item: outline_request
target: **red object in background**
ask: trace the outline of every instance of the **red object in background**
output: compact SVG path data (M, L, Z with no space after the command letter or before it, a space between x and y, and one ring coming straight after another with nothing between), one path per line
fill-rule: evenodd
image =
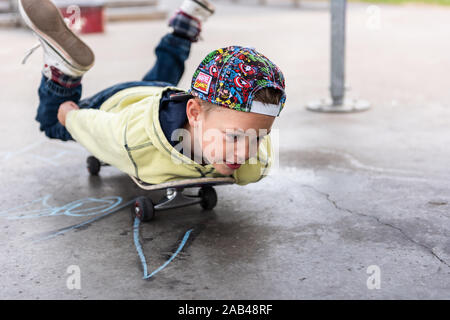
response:
M83 34L94 33L104 33L104 5L79 5L76 7L61 7L59 8L64 18L68 18L71 24L75 24L75 27L79 22L80 29L75 31Z

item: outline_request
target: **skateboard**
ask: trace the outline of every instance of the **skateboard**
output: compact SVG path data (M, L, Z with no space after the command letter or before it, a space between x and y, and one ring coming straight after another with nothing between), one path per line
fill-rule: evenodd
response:
M142 196L136 198L132 210L132 214L143 222L148 222L154 219L156 212L171 209L200 204L204 210L211 210L217 205L217 194L213 186L234 184L235 180L231 177L209 178L198 178L186 179L158 184L148 184L130 175L133 182L140 188L147 191L165 190L166 194L161 200L155 203L148 197ZM102 162L93 156L87 157L87 169L92 176L98 175L102 166L110 166ZM184 189L190 188L200 188L197 195L187 195L183 193Z

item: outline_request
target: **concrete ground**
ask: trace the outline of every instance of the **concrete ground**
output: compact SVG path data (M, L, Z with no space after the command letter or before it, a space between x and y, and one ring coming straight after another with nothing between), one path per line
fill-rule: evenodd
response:
M450 299L450 132L449 49L449 9L435 6L381 6L369 9L369 4L350 3L348 11L347 79L348 97L361 97L373 103L369 112L342 115L310 113L304 107L309 101L328 96L329 70L329 14L325 3L305 3L298 9L292 9L288 2L264 8L219 1L217 15L205 26L204 41L194 45L181 86L187 88L194 69L209 51L232 44L253 46L275 61L285 72L289 102L275 126L279 131L280 166L258 184L217 187L219 202L214 212L202 212L198 206L161 213L153 223L141 226L140 236L150 272L161 266L175 250L187 230L194 230L184 249L169 265L150 280L144 280L141 265L133 240L133 230L128 207L77 229L57 231L100 216L142 194L127 176L112 168L104 168L100 177L90 178L85 168L86 151L76 144L51 141L39 132L35 116L42 54L34 54L25 66L20 65L22 54L36 42L27 30L0 30L0 90L1 94L0 141L0 299L113 299ZM85 97L118 82L139 79L154 62L153 48L167 29L162 21L108 25L106 34L83 37L96 53L97 63L84 79ZM68 290L67 284L71 265L79 266L81 289ZM379 289L369 289L366 283L379 274Z

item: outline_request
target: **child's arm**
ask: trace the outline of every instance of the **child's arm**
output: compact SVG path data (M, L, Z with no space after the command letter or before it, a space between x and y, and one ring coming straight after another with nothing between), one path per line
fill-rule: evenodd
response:
M95 109L77 109L78 106L67 103L67 105L61 105L59 114L60 118L60 122L64 125L75 140L86 148L89 152L100 160L111 165L128 174L134 174L134 168L128 156L124 143L124 134L128 117L127 110L117 113L112 113Z

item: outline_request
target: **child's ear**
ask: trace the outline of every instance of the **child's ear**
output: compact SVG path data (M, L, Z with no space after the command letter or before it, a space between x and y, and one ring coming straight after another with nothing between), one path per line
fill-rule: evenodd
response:
M202 107L200 103L195 99L190 99L187 104L186 109L186 113L190 124L193 125L194 123L195 122L200 120L200 116L202 112Z

